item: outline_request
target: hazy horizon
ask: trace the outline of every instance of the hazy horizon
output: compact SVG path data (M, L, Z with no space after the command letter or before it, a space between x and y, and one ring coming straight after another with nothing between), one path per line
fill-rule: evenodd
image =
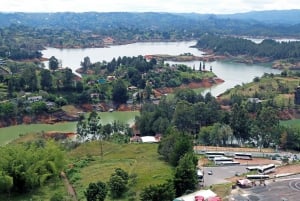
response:
M0 12L5 13L23 12L28 13L46 13L69 12L81 13L86 12L154 12L177 13L186 13L209 14L228 14L245 13L255 11L284 10L291 10L300 9L300 5L298 0L288 0L284 1L280 0L209 0L211 1L203 0L163 0L165 1L157 0L148 1L132 0L109 0L111 1L88 0L84 1L80 0L26 0L28 1L20 0L8 0L10 1L1 2Z

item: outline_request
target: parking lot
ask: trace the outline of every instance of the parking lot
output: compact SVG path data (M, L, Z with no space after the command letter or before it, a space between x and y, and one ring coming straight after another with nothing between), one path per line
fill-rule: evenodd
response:
M239 201L275 201L273 200L282 201L294 201L299 200L300 192L300 175L298 174L299 175L295 175L280 179L276 179L276 181L269 180L266 182L266 186L262 185L255 186L250 188L239 190L240 193L233 193L231 196L230 200Z
M240 165L236 165L234 166L225 166L209 167L205 167L203 168L204 172L204 180L203 185L205 186L209 186L215 184L224 183L229 182L229 181L225 179L230 178L236 175L237 174L242 174L247 172L246 167L248 166ZM209 173L210 170L212 173L211 175L207 174Z

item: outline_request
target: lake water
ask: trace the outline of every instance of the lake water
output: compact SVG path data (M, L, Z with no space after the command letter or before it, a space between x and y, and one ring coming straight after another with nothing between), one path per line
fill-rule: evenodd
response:
M197 56L201 56L203 52L195 48L189 48L197 43L194 41L189 41L187 42L151 42L127 44L125 45L112 46L108 48L96 48L74 49L66 49L48 48L42 51L44 57L49 58L53 55L62 62L62 66L71 68L73 72L80 67L80 64L87 55L93 63L99 61L110 61L114 58L126 56L134 56L152 54L162 54L177 55L185 53L191 53ZM272 73L276 74L281 72L278 70L272 69L269 67L261 65L250 65L230 62L214 61L215 62L206 63L207 70L211 65L214 73L219 77L225 81L225 82L216 86L206 89L204 93L209 92L216 96L237 85L240 85L244 83L251 82L253 78L262 76L265 73ZM199 68L199 61L193 61L191 62L180 62L192 67ZM48 66L47 61L44 65ZM171 64L175 62L167 62Z

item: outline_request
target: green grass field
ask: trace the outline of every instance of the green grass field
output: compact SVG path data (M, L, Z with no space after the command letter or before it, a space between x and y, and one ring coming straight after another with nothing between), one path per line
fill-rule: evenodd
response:
M153 185L163 183L172 177L173 172L173 168L158 157L160 157L157 151L158 144L124 144L122 145L103 142L103 159L101 156L100 142L93 142L84 144L69 153L69 158L73 160L80 158L92 157L94 159L89 164L81 169L80 174L81 179L75 182L75 188L80 199L83 198L83 191L85 190L89 183L93 182L102 181L107 182L114 171L115 168L121 168L130 174L136 175L136 183L131 188L131 192L140 193L143 188L149 185ZM124 201L129 199L120 199ZM110 198L105 199L110 201Z
M103 141L103 158L102 156L99 141L93 141L91 142L85 143L70 151L66 152L67 165L65 171L66 172L70 169L75 168L74 164L84 164L79 167L75 176L68 177L70 181L74 181L72 184L75 188L78 200L85 200L84 193L89 183L101 181L107 182L116 168L121 168L126 171L130 176L134 175L135 180L129 180L129 189L122 198L118 199L119 201L128 200L134 198L133 200L138 200L138 196L142 189L150 185L161 184L172 178L173 174L174 168L162 160L157 152L158 144L140 144L136 143L130 144L116 144ZM55 183L51 182L37 189L26 194L18 195L11 195L9 200L14 201L25 201L34 200L38 201L43 200L50 200L54 193L58 193L65 196L66 200L72 200L68 194L63 182L60 180ZM6 200L6 195L0 193L0 200ZM107 195L106 201L112 201L111 197Z
M50 124L36 124L24 125L26 124L20 125L1 128L0 129L0 146L8 143L17 138L21 135L24 135L30 133L39 133L43 131L47 132L48 131L76 132L76 126L77 122L62 122L64 123ZM102 124L105 124L113 122L114 120L129 124L131 124L134 122L135 116L139 115L139 112L135 111L130 111L128 112L104 112L100 113L101 121Z
M295 128L300 129L300 119L291 119L293 120L281 121L280 123L281 125Z

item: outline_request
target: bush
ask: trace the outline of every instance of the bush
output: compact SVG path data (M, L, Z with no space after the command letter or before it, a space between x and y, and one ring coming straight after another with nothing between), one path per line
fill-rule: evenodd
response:
M63 195L61 194L63 193L55 193L50 199L50 201L64 201L65 200Z

